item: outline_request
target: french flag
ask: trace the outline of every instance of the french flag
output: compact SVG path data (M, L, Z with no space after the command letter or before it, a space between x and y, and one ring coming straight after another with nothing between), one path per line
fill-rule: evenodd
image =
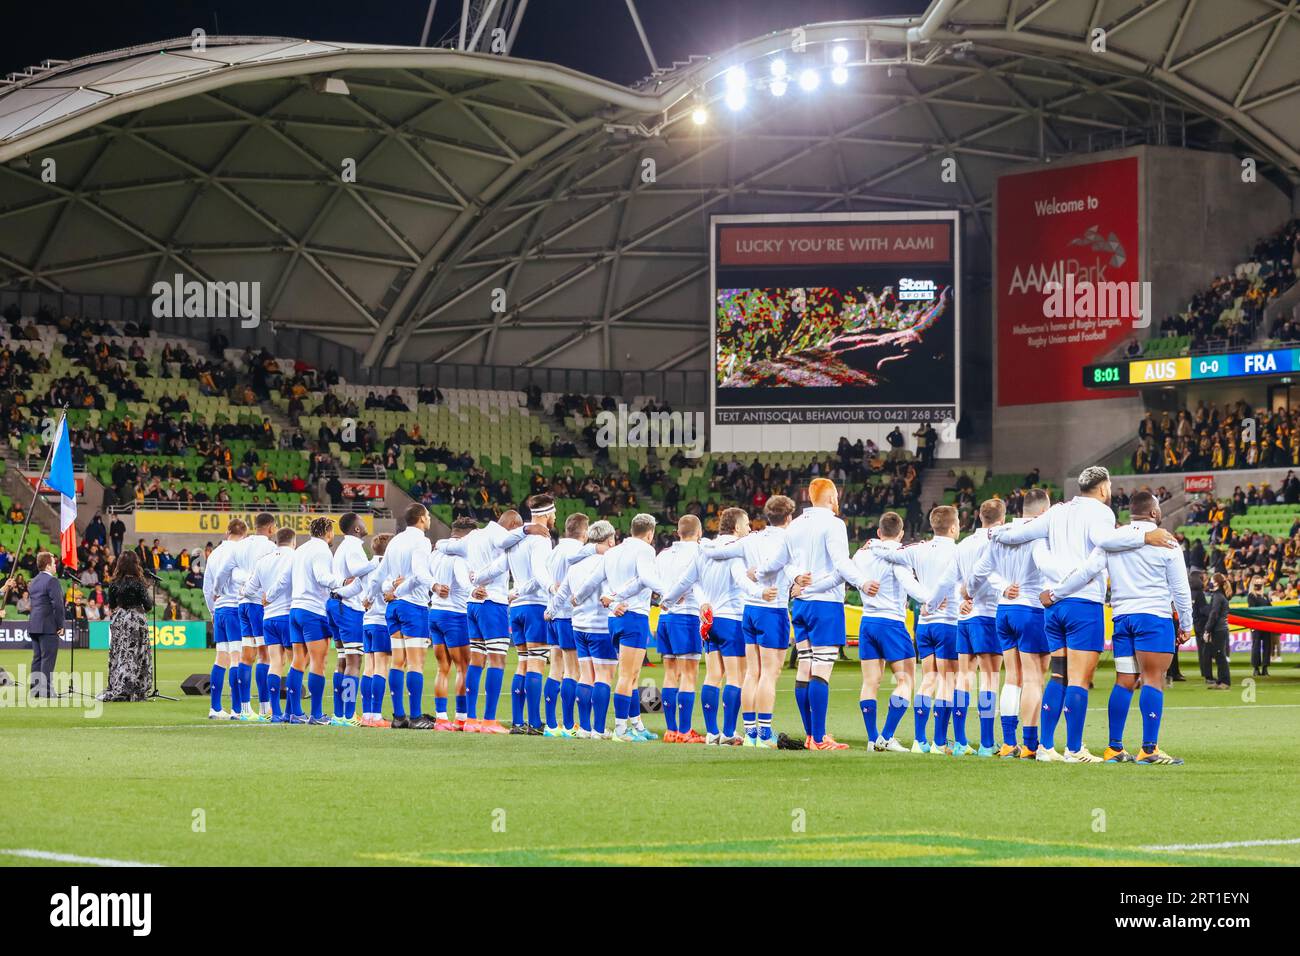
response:
M63 566L74 570L78 568L76 516L77 512L76 487L66 416L61 422L52 453L47 485L61 495L60 518L61 540L61 561Z

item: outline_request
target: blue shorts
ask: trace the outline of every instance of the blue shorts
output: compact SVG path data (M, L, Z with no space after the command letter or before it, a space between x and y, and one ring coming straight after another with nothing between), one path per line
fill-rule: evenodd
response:
M891 663L901 660L914 659L915 653L912 637L902 622L890 618L872 617L864 615L861 620L859 636L859 660L882 660Z
M916 643L919 654L922 659L932 655L941 660L955 661L958 656L958 628L956 624L938 623L926 623L916 627Z
M650 636L648 615L639 612L625 611L622 616L609 616L609 630L612 640L616 638L619 646L645 650L648 645Z
M745 645L756 645L762 648L784 650L788 649L790 642L790 624L789 613L786 608L745 605L742 621L742 631Z
M699 631L699 616L687 614L670 614L660 613L656 635L656 642L661 654L666 657L699 657L702 652L702 641Z
M237 607L217 608L213 613L213 625L214 643L219 646L223 644L231 644L242 645L242 638L239 613Z
M1173 653L1177 645L1173 619L1147 614L1136 613L1116 616L1113 621L1113 653L1115 658L1132 657L1139 651L1146 653Z
M430 635L433 644L454 648L467 647L469 643L469 635L467 615L447 609L430 609L428 615Z
M796 599L792 602L791 619L797 642L808 641L813 646L844 646L846 637L844 605L839 602Z
M958 655L1002 654L1002 648L997 635L996 618L992 616L981 615L970 617L958 623Z
M524 604L509 608L509 626L512 643L518 647L526 644L546 646L547 642L547 623L544 618L546 607L536 604Z
M338 618L338 609L343 606L343 602L339 601L337 597L331 597L325 604L325 619L329 621L329 631L334 640L343 640L343 625Z
M1100 603L1080 598L1071 597L1060 600L1047 609L1045 617L1045 628L1048 646L1053 650L1064 647L1068 650L1100 652L1104 649L1104 610Z
M364 612L340 603L333 621L335 632L335 639L342 642L345 647L362 647L364 642L363 625Z
M467 605L467 617L470 640L480 642L491 639L507 638L511 635L506 605L491 601L471 602Z
M1050 647L1045 630L1046 615L1043 610L1024 605L999 605L996 617L996 629L1002 653L1013 650L1031 654L1049 654Z
M710 630L710 640L703 645L705 650L709 652L718 652L724 657L745 657L744 637L740 621L725 618L715 617L712 622Z
M577 649L571 618L556 618L548 623L548 644L566 651L573 651Z
M263 637L264 606L260 603L246 602L240 604L238 610L240 618L241 637Z
M410 638L425 639L429 638L429 631L428 608L405 600L400 599L389 603L388 608L392 613L393 621L392 634L400 632L403 638Z
M291 642L295 644L323 641L330 639L330 629L326 615L316 613L302 609L292 609L290 613L290 620Z
M394 604L390 603L385 606L385 624L390 636L399 629L395 615Z
M284 615L263 619L263 627L265 642L267 646L291 647L291 636L290 615Z
M586 632L575 630L574 635L577 653L580 659L589 659L599 662L612 664L618 662L612 639L608 633Z
M391 639L386 625L378 625L368 624L363 626L363 653L374 653L391 654Z

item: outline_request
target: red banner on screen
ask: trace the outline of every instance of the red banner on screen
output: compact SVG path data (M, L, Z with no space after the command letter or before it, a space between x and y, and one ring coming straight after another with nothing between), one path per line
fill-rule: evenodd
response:
M950 259L950 225L947 221L885 224L853 223L796 226L776 223L770 225L722 226L719 230L719 266L884 263L947 263Z
M1080 367L1102 359L1119 342L1135 334L1132 316L1046 317L1045 306L1048 282L1057 282L1073 290L1078 283L1130 283L1139 281L1138 158L1130 158L1002 176L998 181L996 200L997 281L998 401L1002 406L1123 397L1134 393L1084 389Z
M1184 477L1184 493L1194 493L1213 492L1215 487L1214 475L1188 475Z
M386 483L382 481L375 482L357 481L343 481L344 493L349 496L353 496L359 489L365 498L383 500L386 496Z

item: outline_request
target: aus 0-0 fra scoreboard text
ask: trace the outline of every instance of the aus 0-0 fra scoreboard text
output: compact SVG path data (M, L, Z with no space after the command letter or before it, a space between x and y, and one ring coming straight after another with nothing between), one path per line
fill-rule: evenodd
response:
M1300 371L1300 349L1274 350L1141 360L1126 360L1088 365L1083 368L1083 385L1088 388L1128 388L1205 380L1293 374Z

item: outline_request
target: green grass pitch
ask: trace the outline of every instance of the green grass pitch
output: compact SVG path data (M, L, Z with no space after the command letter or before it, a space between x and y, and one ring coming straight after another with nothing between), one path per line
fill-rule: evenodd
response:
M858 665L841 663L832 682L831 731L854 749L834 754L393 731L208 722L206 697L105 706L98 718L61 706L13 706L12 687L0 707L0 796L10 811L0 816L0 865L33 865L13 849L170 865L330 865L825 865L1221 865L1300 864L1300 779L1295 736L1300 724L1300 672L1289 663L1242 696L1249 669L1238 659L1230 692L1207 692L1198 680L1174 686L1167 701L1162 746L1187 760L1186 767L1040 765L1025 761L868 753L857 705ZM211 651L168 651L159 655L162 691L177 697L183 676L210 668ZM1103 749L1111 670L1102 668L1092 695L1087 741L1095 753ZM777 730L797 730L788 670L778 697ZM77 670L103 672L104 652L78 652ZM29 654L0 651L0 664L14 674ZM1130 750L1141 726L1136 706L1128 721ZM1293 842L1259 846L1197 847L1260 840ZM910 714L900 728L900 739L911 741ZM662 716L651 714L646 725L662 732Z

